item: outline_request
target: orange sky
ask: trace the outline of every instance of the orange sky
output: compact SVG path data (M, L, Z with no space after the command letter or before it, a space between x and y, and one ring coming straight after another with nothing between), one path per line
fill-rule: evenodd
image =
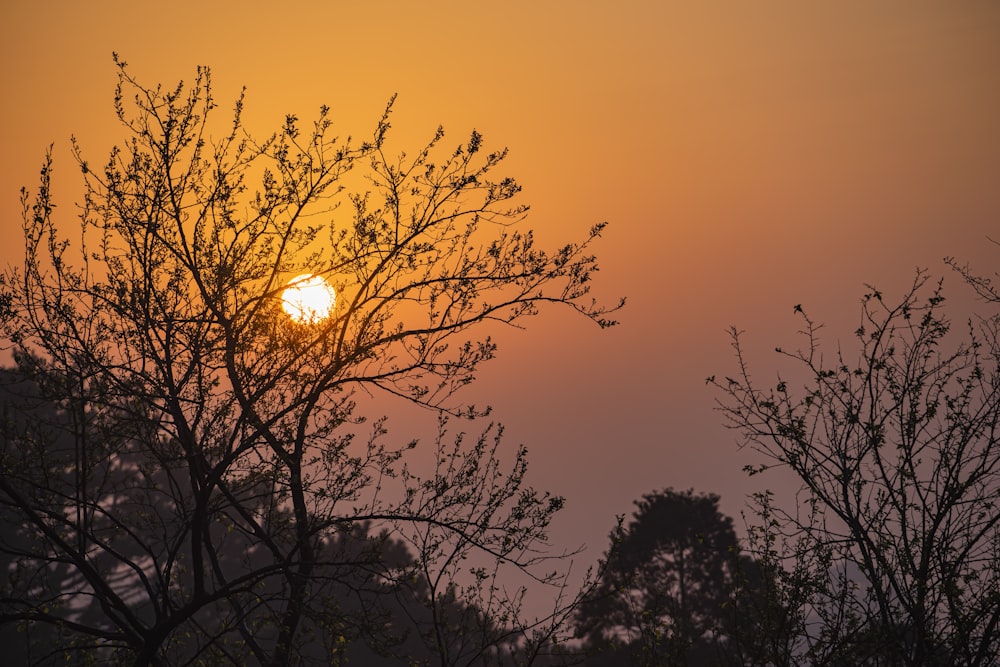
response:
M561 312L534 319L528 331L501 335L500 359L482 375L475 393L491 401L511 440L530 446L535 484L568 496L568 507L552 534L565 547L587 542L589 559L600 555L615 514L630 512L632 499L665 485L721 493L723 510L737 517L745 494L768 481L744 479L734 434L721 429L704 377L733 369L725 329L733 323L746 330L759 378L773 374L773 347L794 341L793 304L805 303L816 319L830 322L829 340L853 330L863 283L874 281L890 295L908 284L917 264L947 275L941 256L954 255L992 272L1000 256L985 237L1000 238L1000 4L989 2L702 2L632 1L376 2L207 2L140 3L133 0L92 3L3 2L0 8L0 154L0 262L20 260L18 189L33 185L47 144L56 143L55 197L68 217L80 183L67 149L71 133L97 162L118 137L111 104L115 76L110 53L117 50L143 82L189 80L198 63L212 66L219 100L225 108L243 83L248 87L247 121L251 130L268 133L290 112L308 120L326 102L345 133L368 134L391 93L398 92L394 147L413 150L441 123L457 143L475 126L491 143L510 146L509 172L520 179L533 210L528 222L551 244L580 236L595 222L609 219L597 292L608 298L629 296L619 329L603 332ZM954 276L947 276L955 302L970 303Z

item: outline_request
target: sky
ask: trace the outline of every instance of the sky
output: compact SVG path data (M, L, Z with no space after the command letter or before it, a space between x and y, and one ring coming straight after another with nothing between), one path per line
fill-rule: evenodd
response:
M705 377L735 369L726 329L742 328L756 378L769 379L777 370L774 346L793 347L798 324L792 306L802 303L814 319L828 323L827 342L850 341L866 282L892 296L911 284L916 266L941 276L958 314L977 307L969 292L941 260L946 254L992 274L1000 259L1000 199L1000 4L991 2L672 2L668 0L449 2L212 2L27 3L3 0L0 14L0 264L21 261L19 188L34 185L47 146L55 144L54 194L69 225L81 183L68 148L71 134L95 162L120 138L112 108L115 50L141 82L172 85L208 64L223 110L246 85L246 125L261 135L278 128L288 112L309 120L326 103L337 125L358 137L369 133L391 94L397 93L392 145L413 151L443 123L449 140L460 144L475 127L490 145L510 148L506 171L520 180L538 239L552 246L582 237L595 222L611 223L595 250L601 262L594 293L609 302L627 296L619 327L604 331L567 312L545 311L522 331L499 331L499 357L481 373L471 396L491 403L510 443L528 445L533 485L566 496L567 506L551 531L557 547L586 546L585 562L601 555L616 515L630 513L641 494L668 487L721 494L723 512L738 519L747 494L767 486L793 491L781 477L747 479L741 467L752 458L723 426Z

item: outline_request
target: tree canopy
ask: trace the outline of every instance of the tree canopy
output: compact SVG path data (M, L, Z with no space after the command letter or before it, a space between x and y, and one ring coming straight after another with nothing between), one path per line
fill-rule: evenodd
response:
M77 232L69 233L53 199L53 160L46 159L36 191L23 191L24 263L2 274L2 337L15 362L9 379L35 387L32 408L21 395L12 404L25 417L6 422L0 446L0 509L3 521L23 528L0 543L12 573L0 596L0 625L17 630L37 663L105 661L145 664L329 664L356 637L385 635L372 594L420 595L419 635L441 665L517 656L528 662L559 639L576 596L565 589L565 571L551 562L546 529L564 500L528 486L526 450L502 453L498 426L461 423L489 410L465 403L459 391L496 352L490 327L521 324L544 304L563 304L603 327L619 304L601 305L588 294L597 265L590 249L604 225L595 225L583 241L544 251L522 224L528 207L515 202L521 188L511 176L496 176L507 151L488 151L482 134L447 149L440 127L427 145L410 155L389 149L391 102L367 140L335 137L328 107L307 125L291 114L275 134L256 138L243 125L241 96L228 122L217 123L209 69L200 68L190 85L144 87L116 55L119 81L113 104L125 138L102 163L92 162L74 139L74 151L86 185ZM379 393L421 405L438 415L438 437L430 445L390 437L384 417L363 413L358 402ZM279 297L288 279L307 272L325 278L338 294L329 318L297 323L282 312ZM501 586L508 570L550 586L561 603L548 618L527 618L522 611L524 588ZM382 547L406 547L412 557L387 559L379 549L351 547L361 526L371 526Z
M728 660L738 662L748 636L744 626L752 624L741 618L744 595L740 591L760 588L760 572L751 561L742 558L732 519L719 512L717 495L667 489L642 496L632 520L623 529L614 531L599 584L577 611L577 633L587 638L587 646L598 655L593 664L623 664L659 665L716 664Z

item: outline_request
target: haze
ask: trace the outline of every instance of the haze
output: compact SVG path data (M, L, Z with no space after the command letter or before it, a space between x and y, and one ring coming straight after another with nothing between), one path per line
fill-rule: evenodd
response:
M441 122L455 144L476 127L491 147L511 147L506 172L520 179L532 209L528 223L549 246L581 237L592 224L608 219L596 292L602 299L629 298L620 327L605 332L563 312L545 312L525 331L500 332L500 358L480 377L473 396L491 402L511 441L529 445L534 485L566 495L568 505L551 534L556 545L588 545L587 560L599 557L616 514L629 513L640 494L668 486L721 494L723 511L738 518L746 494L776 480L746 479L734 434L722 429L705 376L733 369L726 327L744 328L758 372L773 373L775 346L795 343L794 304L803 303L815 319L829 323L828 338L846 337L854 329L864 282L897 295L920 265L946 277L946 294L964 309L975 305L970 293L940 260L948 254L992 274L1000 253L986 238L1000 238L1000 7L995 3L600 2L386 2L302 2L286 8L270 3L5 3L0 11L0 154L0 262L21 259L19 188L33 186L47 145L55 142L55 189L65 222L70 223L81 182L68 148L73 133L95 164L121 136L113 115L114 49L143 83L189 81L197 64L211 65L223 115L243 84L248 87L246 125L262 134L279 126L287 112L310 120L321 104L329 104L340 132L360 137L371 131L389 96L398 92L392 148L415 151Z

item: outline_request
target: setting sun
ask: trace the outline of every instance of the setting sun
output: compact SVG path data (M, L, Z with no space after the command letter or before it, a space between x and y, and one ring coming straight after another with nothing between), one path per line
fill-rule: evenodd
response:
M294 321L305 324L312 324L324 319L330 315L333 310L335 302L335 291L323 277L311 274L302 274L292 279L282 294L282 308Z

